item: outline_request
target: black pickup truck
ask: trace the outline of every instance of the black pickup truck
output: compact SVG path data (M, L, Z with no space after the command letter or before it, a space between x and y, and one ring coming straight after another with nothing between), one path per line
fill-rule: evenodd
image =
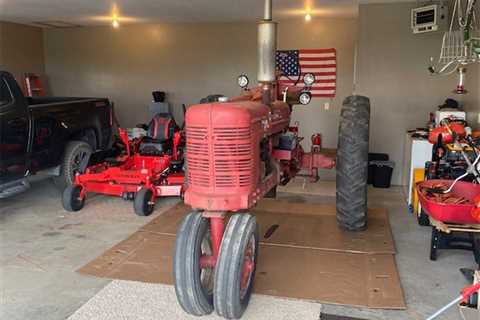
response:
M112 141L113 110L110 101L104 98L25 97L16 81L10 73L0 70L0 198L4 198L28 189L29 185L26 177L32 174L41 173L53 176L56 185L60 188L64 188L71 183L75 173L86 158L94 151L108 149Z

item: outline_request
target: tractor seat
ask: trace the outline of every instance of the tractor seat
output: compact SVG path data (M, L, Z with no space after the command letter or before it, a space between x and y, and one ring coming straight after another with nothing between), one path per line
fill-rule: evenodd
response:
M139 146L139 150L140 154L145 155L161 155L166 153L170 148L172 143L171 142L174 133L177 126L174 120L170 114L164 113L159 113L153 117L147 128L147 135L144 137L142 139Z

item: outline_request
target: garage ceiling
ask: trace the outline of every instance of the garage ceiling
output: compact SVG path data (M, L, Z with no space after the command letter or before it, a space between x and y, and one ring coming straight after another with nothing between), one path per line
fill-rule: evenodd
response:
M122 23L175 22L221 22L257 20L261 14L263 1L259 0L136 0L119 0L115 1L103 0L0 0L0 20L30 24L40 24L44 23L58 26L79 25L105 25L111 23L113 14L117 12L118 20ZM274 0L274 14L278 19L305 15L308 6L313 17L352 17L358 14L358 0Z

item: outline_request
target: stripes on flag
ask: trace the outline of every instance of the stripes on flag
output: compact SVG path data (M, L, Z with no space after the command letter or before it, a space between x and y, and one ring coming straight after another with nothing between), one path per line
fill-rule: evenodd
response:
M315 76L315 81L310 91L313 97L333 98L336 94L337 65L336 58L336 48L330 48L326 49L302 49L294 51L278 51L280 53L290 54L289 61L291 64L292 54L297 57L298 55L297 68L291 68L286 70L299 70L301 74L300 81L296 86L303 87L303 75L307 73L313 73ZM289 74L288 77L284 76L281 77L279 83L286 85L294 85L294 83L298 77L298 73L294 74ZM279 64L279 56L277 53L277 67ZM280 63L286 64L284 60Z

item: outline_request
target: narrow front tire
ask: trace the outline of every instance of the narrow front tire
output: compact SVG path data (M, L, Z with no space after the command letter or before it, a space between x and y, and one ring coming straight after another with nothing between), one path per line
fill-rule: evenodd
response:
M222 241L215 272L214 291L214 305L217 314L228 319L237 319L242 316L249 302L253 288L258 250L258 230L255 217L247 213L233 215L228 222Z
M212 255L212 248L210 236L210 231L208 219L204 218L199 212L192 212L184 218L177 232L176 242L175 240L173 271L174 285L177 299L183 310L189 314L197 316L202 316L212 313L213 309L213 281L214 269L206 267L202 269L200 263L201 255Z

